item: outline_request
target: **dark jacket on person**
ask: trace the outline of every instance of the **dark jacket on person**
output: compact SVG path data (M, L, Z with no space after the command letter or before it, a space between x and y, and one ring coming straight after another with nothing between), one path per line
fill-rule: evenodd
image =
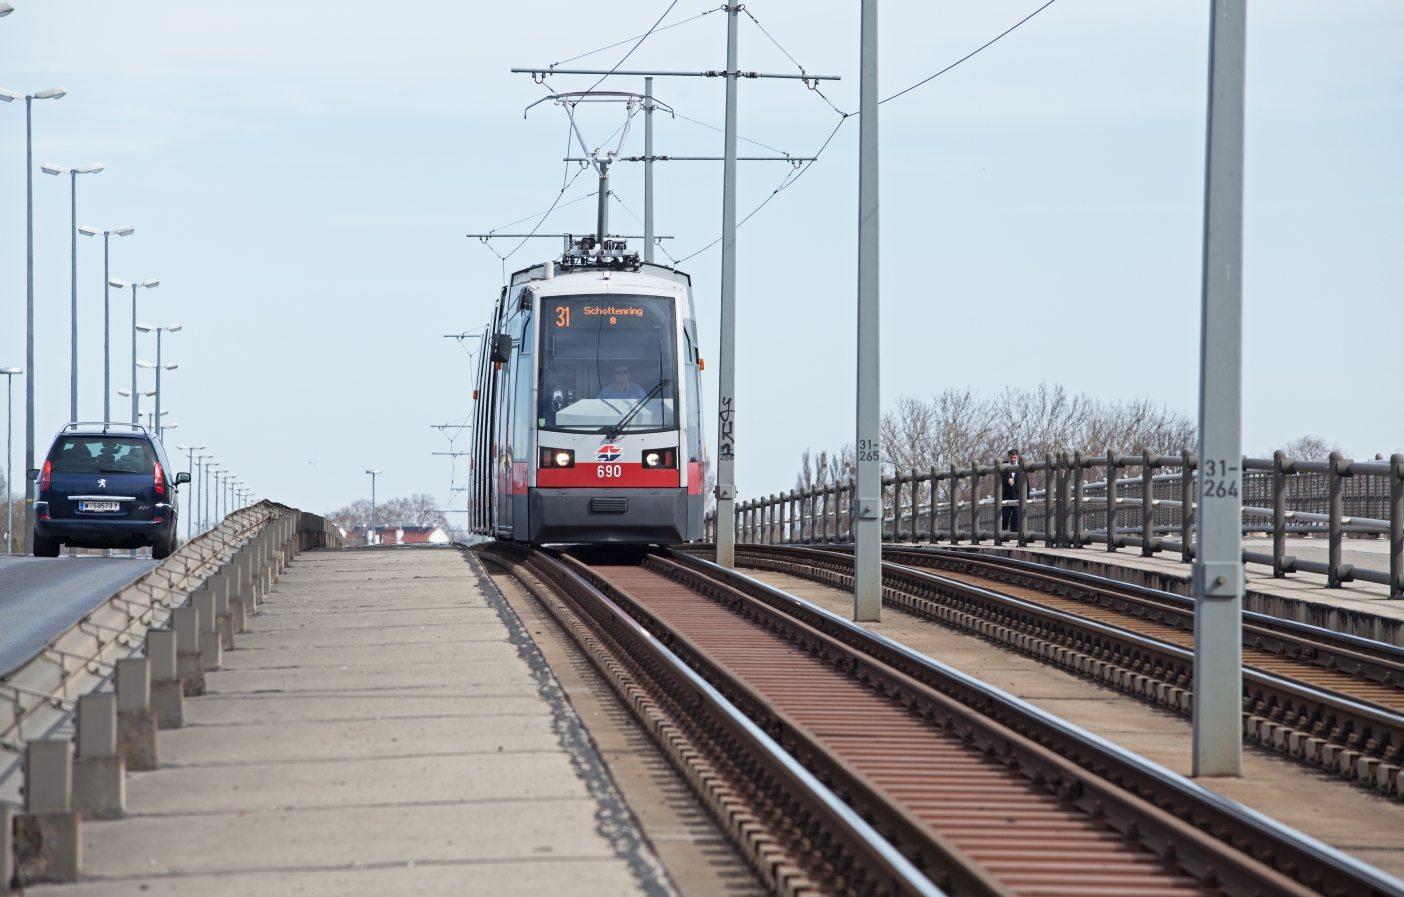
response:
M1001 475L1001 499L1006 500L1017 500L1019 496L1019 490L1025 474L1016 467ZM1014 483L1009 482L1012 476Z

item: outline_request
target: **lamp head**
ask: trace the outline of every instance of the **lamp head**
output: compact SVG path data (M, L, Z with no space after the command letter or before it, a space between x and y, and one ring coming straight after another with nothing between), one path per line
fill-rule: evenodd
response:
M37 92L33 95L35 99L47 99L51 98L56 99L61 98L66 95L66 89L61 87L55 87L42 90Z
M111 278L108 282L111 287L124 288L131 285L130 283L119 279Z
M5 89L0 88L0 101L6 102L10 102L16 99L23 99L23 94Z
M150 332L154 329L152 325L146 324L138 323L134 325L137 330L141 332Z
M119 389L118 394L125 397L131 397L131 391L123 389Z
M57 176L70 170L66 168L53 163L46 163L41 163L41 170L47 174Z
M156 365L150 362L142 360L138 360L136 363L138 367L148 369L152 369L156 367Z
M139 283L139 286L146 288L153 288L159 285L159 280L153 279Z
M95 236L103 232L88 225L82 225L78 227L78 231L83 234L89 236Z
M183 325L179 324L175 324L167 327L166 330L169 332L177 332L183 330Z
M103 171L105 166L101 163L93 163L91 164L72 169L78 173L97 173Z
M0 374L14 375L23 373L23 369L18 367L8 367L6 368L0 368Z
M134 227L130 225L118 227L113 233L123 237L134 233Z
M178 368L178 363L170 363L164 365L164 368L169 371L170 370L174 370Z

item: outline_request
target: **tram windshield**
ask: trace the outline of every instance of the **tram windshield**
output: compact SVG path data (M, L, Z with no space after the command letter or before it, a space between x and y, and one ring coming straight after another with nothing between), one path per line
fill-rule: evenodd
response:
M544 429L580 432L643 432L676 428L677 383L673 299L636 296L543 297L540 309L541 333L539 426Z

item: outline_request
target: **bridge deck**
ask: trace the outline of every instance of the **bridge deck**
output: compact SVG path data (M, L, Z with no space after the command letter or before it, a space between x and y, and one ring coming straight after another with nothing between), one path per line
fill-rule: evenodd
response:
M162 770L128 775L128 819L84 823L84 884L34 889L49 894L133 895L159 892L218 894L553 893L616 895L643 893L658 865L627 821L628 815L571 708L511 611L456 549L380 550L305 552L290 566L219 671L209 674L207 695L188 700L186 728L161 732Z

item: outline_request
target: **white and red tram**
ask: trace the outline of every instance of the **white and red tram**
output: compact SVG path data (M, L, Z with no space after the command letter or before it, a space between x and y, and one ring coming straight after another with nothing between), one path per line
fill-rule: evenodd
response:
M474 533L499 539L535 543L675 543L702 538L704 458L699 373L702 367L689 275L668 267L643 262L620 241L588 237L573 241L562 259L518 271L501 293L478 355L470 494L470 527Z

